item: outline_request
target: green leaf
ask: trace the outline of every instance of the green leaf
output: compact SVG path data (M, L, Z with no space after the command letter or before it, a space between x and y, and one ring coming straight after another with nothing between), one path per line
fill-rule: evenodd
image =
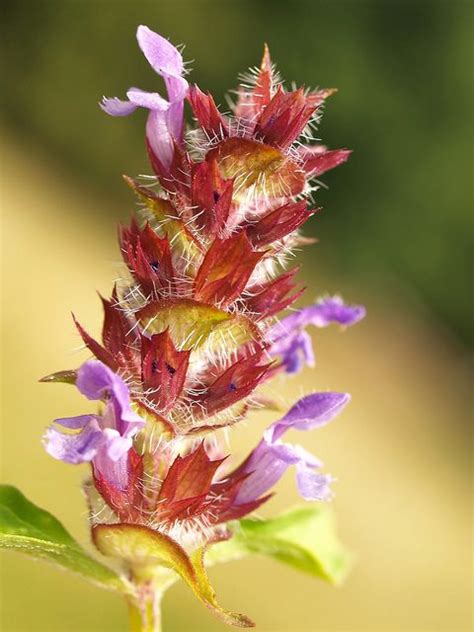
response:
M105 588L126 591L126 585L116 573L88 555L54 516L30 502L18 489L9 485L0 485L0 549L9 549L24 553L34 558L49 561L61 567L74 571L89 580Z
M339 584L345 579L350 567L351 556L345 551L336 536L334 514L328 505L318 504L305 507L297 507L276 518L267 520L243 519L230 524L233 537L229 540L214 544L209 550L206 557L208 562L215 563L236 559L252 553L263 554L333 584Z

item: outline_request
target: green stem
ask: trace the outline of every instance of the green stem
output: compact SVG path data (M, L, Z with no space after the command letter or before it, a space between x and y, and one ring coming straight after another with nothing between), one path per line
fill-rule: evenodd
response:
M157 591L151 584L144 584L139 587L137 595L133 599L129 599L130 632L161 632L161 601L163 594L161 591Z

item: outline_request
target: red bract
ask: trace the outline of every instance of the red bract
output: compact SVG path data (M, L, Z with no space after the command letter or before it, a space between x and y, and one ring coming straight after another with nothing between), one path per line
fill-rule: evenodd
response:
M159 290L165 288L169 290L173 283L174 274L168 237L160 238L147 222L141 231L134 219L130 228L123 228L120 237L120 244L124 259L130 271L142 288L146 295L158 294Z
M173 144L173 153L171 162L169 166L165 166L158 157L148 141L146 144L148 154L152 168L164 190L172 194L178 194L189 195L191 169L189 156L175 141Z
M206 389L203 394L195 398L196 410L196 417L210 416L222 410L231 406L251 393L263 379L271 363L261 364L263 357L264 350L262 349L246 358L243 358L233 364L213 381L209 385Z
M352 152L346 149L338 149L340 150L324 151L319 151L313 152L309 150L302 151L303 165L304 170L309 177L319 176L332 169L346 162Z
M235 109L235 115L237 119L243 119L253 121L258 117L263 107L269 103L274 93L275 87L277 83L273 69L269 50L267 45L265 45L262 61L258 72L255 78L253 89L247 90L241 86L238 91L238 100Z
M307 209L307 202L305 200L295 203L288 203L278 208L264 216L257 223L247 226L247 234L251 242L255 246L262 246L280 240L296 230L312 216L314 212Z
M216 238L210 247L200 267L196 277L194 286L195 292L195 297L202 301L225 305L237 298L243 291L255 267L265 253L254 250L244 230L227 239Z
M133 326L133 322L127 317L123 307L120 306L116 289L114 288L111 299L107 300L101 297L104 311L104 320L102 332L102 340L105 347L113 356L115 361L118 365L131 370L138 367L138 363L134 349L135 349L138 341L138 336L136 331Z
M176 521L193 521L204 530L226 521L240 517L252 511L269 499L271 495L265 495L249 502L241 503L236 502L237 495L248 474L239 470L230 476L220 477L217 472L226 459L222 458L211 460L202 441L195 448L184 456L156 455L151 464L146 465L143 458L134 451L130 451L128 463L129 483L125 489L118 489L96 474L94 480L96 487L112 510L117 514L122 522L149 525L151 515L155 524L159 524L162 530L170 529ZM163 482L154 490L145 484L146 476L150 476L157 462L162 471Z
M138 340L137 333L132 324L119 304L115 288L111 299L107 300L101 297L104 310L104 321L102 333L103 346L93 339L74 318L76 326L85 344L96 357L113 370L121 369L133 373L139 370L140 365L136 350Z
M90 336L76 319L73 313L74 322L83 341L86 346L96 358L108 366L113 370L116 370L120 367L113 354L99 344L94 338Z
M296 288L296 286L293 281L295 275L300 268L298 266L273 280L268 282L256 293L245 300L245 307L254 315L257 320L268 318L284 310L297 300L304 290L303 288L288 296L286 296Z
M192 202L194 210L195 222L196 226L203 229L206 234L221 234L228 218L232 202L233 186L233 179L225 179L221 176L216 159L208 161L204 161L195 166L192 178Z
M287 149L300 135L313 115L317 107L311 99L306 97L303 88L286 94L280 86L270 102L263 110L257 122L254 132L255 138L269 144L274 145L282 149Z
M163 332L148 337L141 335L142 385L147 399L163 414L169 411L181 393L187 373L190 351L177 351L167 329Z
M219 112L212 96L208 93L206 94L201 91L198 86L190 86L188 96L194 115L202 129L209 138L222 138L228 135L228 131L227 124L224 118Z

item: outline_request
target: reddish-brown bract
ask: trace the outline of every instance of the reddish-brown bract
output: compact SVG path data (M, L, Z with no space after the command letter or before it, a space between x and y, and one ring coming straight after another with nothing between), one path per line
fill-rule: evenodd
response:
M130 228L122 228L120 236L120 244L124 259L130 271L147 295L157 294L159 290L164 288L168 289L174 280L174 272L172 264L170 247L167 237L160 238L147 222L141 231L135 220L132 220Z
M232 202L233 184L233 179L224 179L220 174L218 165L216 160L211 160L202 162L194 166L192 181L192 202L194 210L196 226L203 229L208 235L221 234L228 218Z
M153 403L161 414L166 414L172 408L182 391L188 367L190 351L177 351L167 329L164 332L147 337L142 335L141 339L142 383L147 399Z
M256 265L264 255L264 252L254 251L245 231L241 231L226 239L216 238L211 245L199 269L194 285L195 297L200 300L225 306L239 296L243 291Z
M227 123L216 107L213 97L208 93L206 94L201 91L198 86L190 86L188 97L193 109L193 112L200 126L209 138L216 138L226 136L228 133Z

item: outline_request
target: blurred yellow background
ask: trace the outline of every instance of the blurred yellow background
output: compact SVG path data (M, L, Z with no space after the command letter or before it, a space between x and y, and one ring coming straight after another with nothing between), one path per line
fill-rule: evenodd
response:
M340 291L347 300L367 305L367 320L341 334L336 328L316 332L314 339L318 365L300 378L283 380L273 386L288 404L310 389L346 390L354 400L337 422L298 439L323 459L337 480L335 505L341 539L356 554L357 562L347 583L338 590L264 558L251 558L211 569L211 577L222 605L252 616L260 629L270 632L348 631L463 632L471 629L471 447L468 417L467 325L457 315L469 306L468 287L456 294L464 270L452 268L452 278L438 278L439 293L450 292L453 308L439 309L430 270L456 249L449 227L471 226L456 205L466 201L455 192L450 208L431 206L436 237L429 238L415 227L420 260L425 251L427 272L389 264L389 233L383 240L364 216L360 197L374 186L364 147L383 161L396 139L376 137L356 124L351 133L363 150L356 178L349 165L330 175L331 191L323 192L324 224L312 223L307 232L320 235L323 242L300 254L307 286L306 303L322 293ZM191 41L197 69L195 80L205 79L205 89L233 83L234 63L223 40L237 38L231 27L242 29L241 48L250 40L253 51L273 35L282 62L299 47L298 24L304 28L303 2L295 2L296 17L276 3L274 15L257 8L254 22L247 2L146 3L98 2L32 3L9 4L10 64L18 68L17 82L47 68L56 85L16 85L5 70L12 94L5 98L1 171L2 243L2 481L17 485L32 501L52 511L81 542L88 543L85 507L79 486L87 470L58 463L46 455L40 444L43 429L54 417L88 412L87 403L69 386L37 384L38 377L55 370L75 367L87 357L71 322L71 309L92 333L100 331L100 303L93 291L109 292L120 265L115 228L134 208L134 200L120 180L120 171L147 170L144 157L137 159L144 119L112 121L92 110L98 89L113 95L135 82L129 67L113 68L114 82L107 81L107 65L97 58L93 83L88 82L90 67L77 58L88 55L86 33L95 34L91 44L113 58L109 36L116 28L127 34L125 59L142 62L132 39L136 24L143 22L178 41ZM6 554L1 557L1 629L7 632L95 632L127 630L126 610L119 597L93 588L78 578L20 556ZM318 3L325 48L312 41L302 41L300 55L312 53L317 72L302 64L305 79L315 81L337 46L345 45L337 27L358 42L354 3L340 3L334 16L326 3ZM198 604L184 585L175 585L164 599L164 631L208 632L227 629ZM417 211L429 215L419 187L424 180L410 181L407 163L400 162L394 180L408 179L414 198L407 200L396 187L377 191L380 215L399 207L399 223L408 225ZM259 412L231 433L233 448L243 456L256 442L271 417ZM273 515L298 500L292 476L288 475L262 514ZM42 46L42 58L29 57L28 73L23 58L30 27L26 24L27 8ZM424 3L429 29L419 32L420 47L435 35L433 12L442 20L439 3ZM332 144L351 144L335 125L325 124L324 137ZM21 111L30 89L31 99L44 98L32 121ZM349 214L345 225L337 217L338 208L351 209L355 202L361 226ZM376 253L380 260L380 277L369 274L364 266ZM348 86L350 98L360 108L370 96ZM203 66L222 55L216 77L204 74ZM60 69L71 62L77 77L68 85ZM348 84L352 65L362 61L345 47ZM62 110L53 96L77 82L77 92L58 95ZM384 124L390 129L392 106L387 99ZM426 176L427 196L433 201L437 192ZM392 3L379 3L387 7L387 21L397 13ZM404 253L414 245L401 239L397 247ZM71 49L60 24L65 24L74 44ZM18 95L18 112L12 114L12 95ZM151 88L152 74L147 75L140 87ZM65 53L53 59L48 45ZM370 3L359 3L363 15L369 14ZM408 155L413 138L403 140ZM408 78L397 90L409 91ZM462 3L452 3L461 18ZM337 75L332 82L346 89ZM334 48L326 29L334 32ZM11 29L18 35L14 49ZM240 62L248 56L239 48ZM328 232L333 220L339 229ZM340 17L351 19L351 28Z

